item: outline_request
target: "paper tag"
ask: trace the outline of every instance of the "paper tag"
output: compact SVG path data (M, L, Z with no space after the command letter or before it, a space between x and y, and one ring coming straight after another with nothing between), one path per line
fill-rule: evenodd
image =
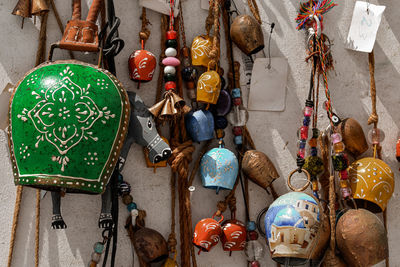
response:
M5 129L8 125L8 111L9 103L12 93L12 91L14 87L15 86L10 83L7 83L7 84L0 94L0 129L5 130Z
M376 38L376 36L381 20L382 15L386 7L384 6L380 6L367 3L368 2L357 1L354 10L351 24L350 28L346 42L346 47L353 50L357 51L366 52L370 53L373 49Z
M271 57L271 68L268 68L269 64L269 58L258 58L255 60L251 78L251 81L248 104L248 109L255 111L283 111L285 108L286 90L288 70L288 59L281 57Z
M170 0L139 0L139 5L141 6L155 11L166 15L170 15ZM174 0L174 16L176 17L179 13L179 0Z
M207 10L209 10L209 0L200 0L201 4L201 8Z

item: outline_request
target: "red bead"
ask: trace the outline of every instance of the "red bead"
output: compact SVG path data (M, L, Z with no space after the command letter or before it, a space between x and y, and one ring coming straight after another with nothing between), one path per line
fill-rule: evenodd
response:
M235 98L233 99L233 103L236 107L237 106L241 105L242 101L241 98Z
M166 39L168 40L172 40L177 39L177 32L175 31L168 31L166 34Z
M167 91L172 89L172 90L176 89L176 83L172 81L168 81L170 82L166 82L165 85L165 90Z
M308 127L306 126L302 126L300 129L301 139L306 140L308 139Z
M258 238L258 233L255 231L250 231L249 234L249 239L252 240L257 240Z
M251 263L251 267L260 267L260 263L257 261L252 261Z
M341 179L344 180L348 179L348 174L347 170L341 170L339 174Z
M237 126L236 126L234 127L233 128L233 134L236 136L242 135L242 128Z

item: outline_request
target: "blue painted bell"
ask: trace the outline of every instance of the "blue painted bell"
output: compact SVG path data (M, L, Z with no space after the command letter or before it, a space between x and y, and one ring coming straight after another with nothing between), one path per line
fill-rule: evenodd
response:
M234 153L227 149L222 147L222 145L218 148L214 148L210 150L203 156L200 164L200 168L202 183L205 188L215 189L218 195L219 189L226 189L230 190L232 189L237 178L239 166L238 161Z
M316 198L305 193L301 192L291 192L281 196L271 204L265 216L264 220L266 237L268 242L271 253L272 259L281 264L288 264L292 266L304 264L309 259L313 260L320 258L328 242L330 233L329 230L329 224L327 216L322 211L321 206Z
M207 110L200 110L188 113L185 118L185 122L187 131L194 142L199 142L208 140L213 139L214 135L214 120L213 116L211 112Z

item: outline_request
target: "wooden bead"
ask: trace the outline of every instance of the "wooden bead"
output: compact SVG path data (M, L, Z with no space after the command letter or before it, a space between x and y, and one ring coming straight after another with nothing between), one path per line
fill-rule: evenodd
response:
M126 205L127 205L133 201L133 197L130 195L124 195L122 198L123 203Z
M193 81L189 81L186 83L187 89L194 89L195 87L195 82Z

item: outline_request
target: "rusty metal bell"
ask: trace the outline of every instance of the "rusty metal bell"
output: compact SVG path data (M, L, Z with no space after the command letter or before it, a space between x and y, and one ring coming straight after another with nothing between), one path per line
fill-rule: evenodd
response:
M26 18L31 17L31 15L30 0L19 0L12 12L13 15L22 16L20 17Z
M32 0L32 3L31 14L36 16L40 16L47 12L49 12L49 10L48 6L44 0Z
M232 41L238 46L241 51L247 55L255 54L260 51L264 48L264 38L261 26L256 19L249 15L241 15L236 17L231 25L230 34Z
M383 224L376 215L365 209L353 209L348 211L340 218L336 227L336 235L337 245L345 260L348 266L359 267L363 267L375 265L385 259L388 255L388 240L386 231Z
M351 118L347 118L342 121L339 125L340 132L342 136L343 141L347 150L352 153L354 157L358 157L366 151L368 150L368 144L365 135L361 126L355 119Z
M279 178L279 175L275 167L266 154L260 151L254 150L248 150L244 155L242 162L242 170L245 175L252 181L263 188L267 189L275 179Z
M158 232L154 230L149 228L144 227L135 232L132 240L135 250L137 254L144 262L149 263L163 263L167 260L168 256L168 252L167 243L163 236Z

